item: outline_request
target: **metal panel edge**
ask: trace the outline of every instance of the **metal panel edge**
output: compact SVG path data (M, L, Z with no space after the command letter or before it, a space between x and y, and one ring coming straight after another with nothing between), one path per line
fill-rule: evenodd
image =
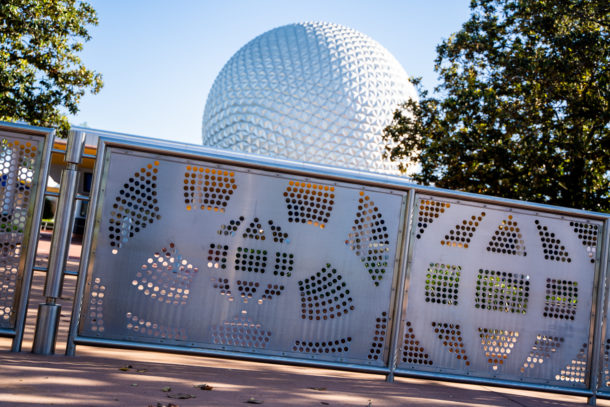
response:
M401 242L400 246L397 250L400 260L398 276L399 281L393 294L393 318L391 328L391 336L390 351L388 359L388 367L390 372L387 378L387 382L392 382L394 377L394 371L397 365L397 357L401 341L402 327L402 320L404 313L403 303L405 302L405 286L410 258L409 253L410 241L412 225L413 211L416 192L411 188L408 195L408 201L406 207L403 212L402 220Z
M591 387L597 397L604 398L610 398L610 393L604 392L597 392L604 375L604 367L603 363L604 357L604 341L607 331L607 325L608 317L607 313L608 307L608 300L610 285L610 277L609 273L610 267L610 220L606 220L604 224L601 248L599 277L598 284L599 299L597 303L597 308L598 312L595 324L595 331L594 346L592 347L593 363L591 377Z
M590 219L605 220L610 218L610 214L538 203L529 202L459 191L453 191L435 187L418 185L411 182L405 178L337 167L327 166L312 163L267 157L212 148L193 144L165 141L138 136L107 132L94 133L109 146L115 146L157 154L166 154L188 158L206 159L213 162L267 170L279 171L299 175L313 175L344 182L357 182L372 186L402 190L414 189L417 193L421 193L485 203L500 205L506 205L511 207L549 212L560 214L585 217Z
M269 363L288 364L298 366L304 366L344 370L366 373L389 374L389 369L385 367L378 367L346 363L341 363L318 361L303 359L274 356L268 356L218 350L198 348L189 348L185 346L179 346L152 344L123 341L84 337L75 336L74 343L80 345L96 346L127 349L155 351L215 357L228 358L240 360L253 361Z
M93 184L91 188L92 193L87 211L85 229L82 244L81 258L80 261L70 323L69 328L65 354L69 356L74 356L75 352L75 341L79 327L81 317L82 305L85 287L88 276L89 261L93 242L93 234L97 217L96 213L99 209L97 203L102 190L102 177L107 149L105 141L100 138L97 148L97 157L94 170L93 180Z
M15 324L14 335L11 348L12 352L17 352L21 351L22 344L32 279L34 265L35 261L38 242L38 231L40 227L42 216L42 210L48 175L55 132L53 129L23 125L8 124L4 122L0 122L0 129L7 131L15 130L19 133L40 137L44 137L43 149L40 159L40 172L37 184L31 216L28 216L29 220L29 226L26 230L24 237L24 241L27 245L25 255L21 257L19 265L19 271L20 287L17 291L15 300L16 308Z

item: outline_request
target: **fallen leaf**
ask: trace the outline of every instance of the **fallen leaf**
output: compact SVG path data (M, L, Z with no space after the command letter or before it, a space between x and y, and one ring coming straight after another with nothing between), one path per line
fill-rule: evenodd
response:
M213 387L207 384L200 384L192 386L201 390L210 391L214 388Z
M167 395L168 398L179 399L187 399L196 398L196 396L190 394L182 393L171 393Z
M163 392L169 392L171 391L171 387L167 386L165 387L164 387L160 390Z
M130 368L126 366L124 367L119 368L120 371L129 371Z
M307 387L310 389L318 391L325 391L328 390L324 387Z
M132 383L131 385L132 387L136 387L140 385L137 383Z
M263 404L263 401L261 400L256 400L255 398L251 397L244 403L255 404Z

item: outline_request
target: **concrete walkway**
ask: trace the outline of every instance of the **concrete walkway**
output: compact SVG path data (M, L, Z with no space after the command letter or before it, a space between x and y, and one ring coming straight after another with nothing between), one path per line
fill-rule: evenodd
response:
M383 376L331 370L152 352L120 350L78 346L76 357L67 358L63 354L75 282L75 277L68 277L65 284L57 356L41 356L30 353L38 304L43 301L44 273L35 273L23 353L10 353L10 340L0 337L0 406L181 406L243 406L254 404L269 406L519 406L543 407L550 406L582 406L586 404L586 398L546 393L415 379L397 378L394 383L386 383ZM81 246L73 245L70 251L71 260L78 259ZM610 406L610 401L598 400L598 406ZM38 264L44 265L44 252ZM48 245L42 240L41 251Z

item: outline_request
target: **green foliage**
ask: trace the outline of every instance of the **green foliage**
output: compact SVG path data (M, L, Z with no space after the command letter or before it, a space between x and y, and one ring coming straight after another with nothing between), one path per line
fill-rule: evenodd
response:
M438 46L435 71L439 74L440 84L435 90L438 97L430 97L415 79L421 100L405 102L395 114L393 121L385 130L387 156L396 161L405 160L418 164L415 181L440 187L599 211L610 211L610 35L610 3L606 0L473 0L471 17L458 32Z
M83 42L90 39L86 26L98 24L95 11L89 4L75 0L1 0L0 5L0 120L11 121L22 120L34 125L58 127L60 135L66 136L69 126L65 111L74 114L78 111L78 103L88 88L95 94L102 88L102 75L86 69L77 55L83 48Z

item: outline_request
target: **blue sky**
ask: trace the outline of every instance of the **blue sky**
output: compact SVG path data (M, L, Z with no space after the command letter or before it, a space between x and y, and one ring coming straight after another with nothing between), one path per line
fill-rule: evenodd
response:
M437 45L459 29L469 16L469 0L311 0L305 1L251 0L204 1L188 0L163 1L151 0L88 0L98 12L99 26L91 28L92 41L87 42L81 56L87 66L103 75L105 86L98 95L85 95L80 105L80 113L69 118L76 126L84 123L94 128L199 144L201 140L201 122L207 95L219 71L235 52L253 38L275 27L301 21L325 21L345 25L369 36L389 50L411 76L422 76L424 86L430 90L436 83L436 74L433 70Z

